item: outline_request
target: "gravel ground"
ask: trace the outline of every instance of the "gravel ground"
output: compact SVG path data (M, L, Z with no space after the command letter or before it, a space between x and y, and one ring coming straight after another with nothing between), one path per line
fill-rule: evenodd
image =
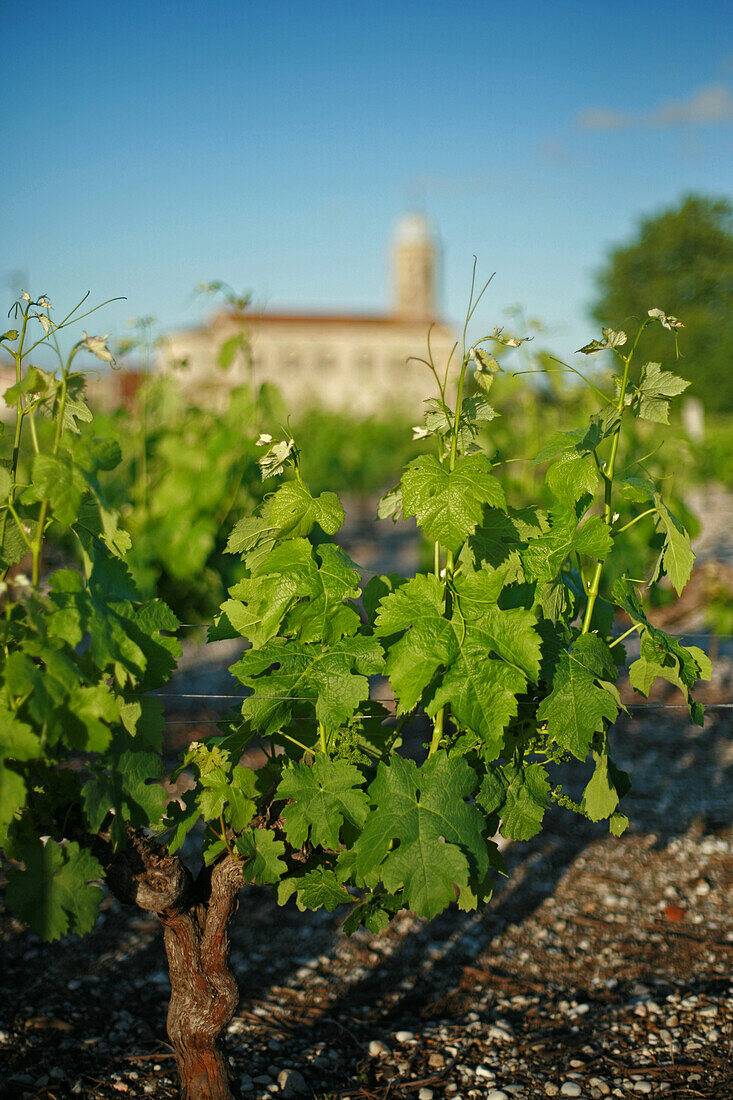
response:
M450 912L427 924L405 914L381 937L360 933L347 940L333 915L277 908L266 891L245 891L234 933L233 960L243 999L229 1030L229 1055L246 1100L280 1095L353 1098L461 1098L651 1096L733 1098L733 848L733 750L730 720L709 719L703 730L673 722L662 712L624 721L618 728L618 759L636 778L629 805L632 828L618 841L601 828L557 811L541 837L506 850L510 874L483 915ZM10 918L2 919L3 961L0 1007L0 1095L21 1098L176 1097L172 1059L163 1030L168 988L160 934L154 921L107 898L100 923L90 937L45 945Z

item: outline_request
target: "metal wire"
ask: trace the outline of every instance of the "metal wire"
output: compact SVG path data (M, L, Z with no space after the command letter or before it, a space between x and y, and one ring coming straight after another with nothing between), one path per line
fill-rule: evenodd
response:
M625 707L626 712L638 713L643 711L688 710L687 704L663 704L649 703L647 704L630 704ZM221 720L217 718L198 718L200 719L170 720L166 722L166 726L176 726L189 725L194 726L210 724L215 725ZM733 701L724 703L718 703L702 704L706 713L712 711L733 710ZM374 716L362 714L354 714L351 719L367 719ZM310 722L315 725L319 723L317 719L301 718L300 722ZM413 717L425 717L425 711L416 711ZM271 698L269 697L257 697L261 698Z
M146 697L177 700L224 700L242 702L254 696L231 695L183 694L170 693L166 694L151 693L147 695L136 695L135 698ZM256 695L257 700L297 702L314 702L313 697L301 697L274 695ZM627 709L687 709L687 704L662 704L649 703L645 704L629 704ZM369 701L389 703L396 702L393 696L388 697L370 697ZM733 707L733 702L728 703L704 704L707 710L713 707Z

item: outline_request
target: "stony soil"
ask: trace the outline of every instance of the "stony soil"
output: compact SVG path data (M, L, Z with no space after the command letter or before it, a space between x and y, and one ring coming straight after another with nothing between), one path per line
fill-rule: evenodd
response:
M710 718L702 731L649 712L619 725L617 754L636 779L628 807L633 826L621 840L558 810L543 836L505 851L510 874L483 915L448 913L428 924L404 915L382 936L343 937L336 915L279 910L265 891L244 892L234 935L233 962L240 982L242 1001L228 1033L232 1070L246 1099L294 1095L370 1100L439 1098L630 1097L641 1095L723 1100L733 1097L733 825L733 749L730 717ZM3 960L0 1007L0 1095L22 1098L177 1096L164 1022L168 987L160 934L154 920L121 908L110 898L105 901L102 921L88 938L45 945L10 918L2 920Z

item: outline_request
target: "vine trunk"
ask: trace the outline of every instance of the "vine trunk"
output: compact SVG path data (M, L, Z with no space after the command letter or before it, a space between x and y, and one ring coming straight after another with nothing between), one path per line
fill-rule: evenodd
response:
M235 1012L239 997L237 983L229 963L229 926L237 908L238 894L243 884L239 863L228 857L203 872L194 880L182 862L140 831L130 831L128 847L106 859L107 881L117 898L155 913L162 924L172 990L166 1025L179 1072L182 1100L235 1100L222 1041L227 1026Z

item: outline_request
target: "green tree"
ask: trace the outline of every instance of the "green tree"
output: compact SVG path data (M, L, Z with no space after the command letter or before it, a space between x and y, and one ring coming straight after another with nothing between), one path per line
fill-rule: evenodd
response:
M677 206L642 220L634 239L614 249L597 277L598 296L591 313L596 320L624 327L633 319L643 320L649 302L680 319L684 325L685 374L692 382L689 393L701 399L709 412L733 412L733 331L728 323L733 311L733 205L727 200L690 194ZM643 334L640 351L647 360L662 361L665 335L658 326L650 326Z

